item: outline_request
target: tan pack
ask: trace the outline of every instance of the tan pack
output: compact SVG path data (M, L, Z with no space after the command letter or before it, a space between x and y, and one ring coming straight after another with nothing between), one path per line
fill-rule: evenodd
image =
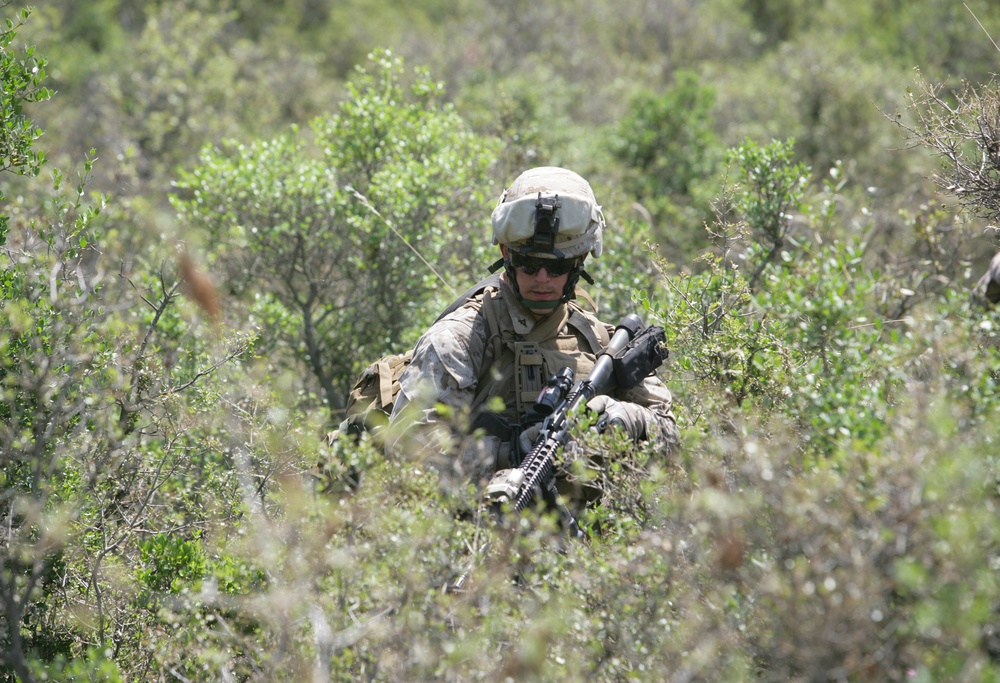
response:
M394 404L400 390L400 378L412 360L413 350L411 349L400 355L393 354L385 356L367 367L358 378L348 396L346 412L346 418L337 429L328 434L328 443L332 444L340 433L359 435L365 432L375 433L387 425Z

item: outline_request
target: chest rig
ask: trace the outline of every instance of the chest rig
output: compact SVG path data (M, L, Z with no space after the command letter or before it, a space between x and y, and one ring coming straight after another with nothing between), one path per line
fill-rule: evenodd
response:
M472 405L473 411L490 411L511 426L525 423L541 390L551 376L564 367L572 368L576 377L586 377L593 367L598 353L607 345L610 339L606 327L594 318L584 313L576 302L571 301L537 322L506 305L499 290L490 288L484 292L481 305L489 336L484 354L477 393ZM503 402L502 411L497 408L495 398Z

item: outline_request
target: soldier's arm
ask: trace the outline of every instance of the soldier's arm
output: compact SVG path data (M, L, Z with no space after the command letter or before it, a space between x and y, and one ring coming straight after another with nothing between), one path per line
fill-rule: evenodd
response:
M645 378L638 386L614 396L619 400L626 403L635 419L640 422L645 433L641 438L656 443L668 452L674 452L680 447L680 435L672 409L673 400L671 392L656 375Z
M385 440L387 453L391 456L435 456L454 452L456 438L453 422L441 416L449 414L457 415L470 406L475 396L484 343L473 331L476 311L463 309L438 322L423 335L416 345L411 363L400 379L401 389L392 412Z

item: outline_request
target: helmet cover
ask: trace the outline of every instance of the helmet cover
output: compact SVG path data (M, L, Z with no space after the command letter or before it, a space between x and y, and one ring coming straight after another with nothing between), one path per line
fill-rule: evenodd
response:
M590 183L574 172L560 167L539 167L523 172L501 195L492 214L493 244L505 244L511 249L525 254L558 258L576 258L591 252L596 258L602 252L602 235L605 223L601 208L597 203ZM554 202L557 207L555 212L558 223L558 229L552 249L539 249L536 239L536 215L541 209L541 204L551 207Z

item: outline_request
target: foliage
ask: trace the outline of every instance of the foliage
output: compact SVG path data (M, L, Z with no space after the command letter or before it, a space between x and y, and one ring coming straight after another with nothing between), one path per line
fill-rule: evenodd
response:
M682 246L695 242L690 234L677 230L677 224L696 225L708 214L705 187L713 180L721 158L721 146L714 131L711 111L715 102L714 90L702 84L695 73L688 71L679 71L672 86L663 92L643 91L633 97L626 115L615 124L610 142L612 157L626 169L622 186L649 212L657 242L675 252ZM691 206L691 210L684 212L677 207Z
M43 133L24 111L25 105L50 99L52 92L41 84L45 79L46 59L36 56L34 46L28 47L21 54L11 49L18 31L30 15L30 11L24 8L16 19L5 18L5 26L0 33L0 81L4 85L0 99L0 173L6 172L32 176L36 175L45 161L44 153L34 149L33 144ZM4 214L0 219L0 247L6 242L8 227L8 217ZM8 199L0 189L0 203ZM0 9L7 7L9 2L0 3Z
M418 69L408 88L402 61L388 53L373 54L369 71L360 70L348 88L350 96L337 113L313 121L316 149L308 148L296 129L276 140L205 149L200 167L183 177L175 204L183 221L202 232L215 247L227 286L234 294L261 301L254 314L264 316L263 344L278 353L272 357L275 367L308 369L329 409L341 409L354 377L366 363L399 346L417 321L427 320L443 303L429 295L439 283L457 293L464 284L454 277L481 255L484 241L475 225L484 208L492 143L469 132L451 106L439 102L442 87Z
M804 451L835 455L846 443L877 444L885 432L886 416L890 410L900 374L895 371L898 355L907 353L908 343L876 313L873 299L879 274L863 267L864 243L855 242L846 244L836 243L802 251L791 263L766 271L764 284L756 302L770 316L781 321L785 339L795 346L795 372L788 376L783 391L790 396L784 401L786 414L800 424L801 446Z
M608 224L603 236L604 250L599 258L586 261L586 270L595 280L596 284L592 287L582 283L578 285L592 297L598 308L599 317L610 322L615 322L635 308L635 291L647 289L658 277L656 255L647 248L655 242L647 222L627 219L622 220L612 215L606 215ZM636 245L647 245L641 249Z
M164 198L178 169L194 166L202 145L228 137L268 134L284 127L289 119L300 121L316 115L337 92L331 83L320 81L316 57L291 49L287 43L259 44L236 29L238 3L185 0L180 2L134 3L110 1L60 9L52 6L39 10L50 28L50 35L68 35L68 40L50 40L53 52L63 57L54 75L55 85L64 96L86 99L88 105L80 112L64 106L41 114L50 127L86 129L85 142L74 138L59 147L63 155L81 154L93 146L106 162L97 168L91 185L116 195L142 197L152 212L166 210Z
M86 159L78 185L67 190L62 173L55 169L44 203L35 205L20 196L5 212L10 229L4 248L0 285L0 456L2 467L0 510L5 528L0 558L3 658L2 681L85 676L98 680L121 680L142 666L144 646L138 638L149 618L130 603L131 585L121 581L122 569L136 560L142 534L181 533L232 521L242 507L227 456L216 445L221 431L209 420L199 421L219 404L210 398L211 378L220 367L246 350L245 338L219 339L217 349L175 315L181 282L169 268L137 277L123 269L109 272L104 253L106 234L118 234L132 217L107 205L105 196L90 201L85 190L94 161Z
M0 139L0 159L28 161L11 179L0 278L0 680L180 680L999 680L997 435L1000 312L978 308L964 293L978 245L975 222L964 224L917 179L927 160L914 152L890 155L869 110L871 99L890 97L915 59L934 84L950 73L990 73L996 54L975 41L965 7L937 2L782 2L461 3L454 16L438 1L376 6L350 41L334 44L362 7L289 0L210 9L200 0L56 2L39 12L60 58L98 61L47 66L42 58L4 33L4 83L21 136ZM610 219L607 254L592 264L601 308L624 314L633 295L646 320L665 325L672 359L665 371L685 443L676 458L579 428L571 472L603 495L580 513L587 539L565 540L542 510L498 523L471 487L443 487L436 470L414 460L388 461L370 441L321 442L330 416L310 394L308 327L303 291L329 297L322 372L338 362L344 375L414 336L450 295L400 238L402 234L456 290L476 276L487 254L485 218L499 182L533 163L564 163L591 177ZM997 94L974 79L954 92L918 81L909 141L949 160L937 179L978 193L958 195L970 215L993 216L989 120ZM626 208L673 179L671 167L691 182L674 192L676 234L693 234L704 182L721 187L705 237L664 247ZM353 76L334 110L336 80L373 28L442 67L447 86L382 51ZM70 141L103 156L84 155L78 183L56 171L38 188L42 139L63 157ZM177 184L177 221L154 213L174 164L187 165L205 143L203 160ZM654 154L624 163L600 142L614 130ZM58 113L44 100L44 72L72 74ZM732 146L721 179L709 180L715 143ZM40 138L35 108L62 126ZM672 150L689 132L704 156ZM92 195L95 171L119 196ZM445 39L436 50L420 39L428 25ZM988 27L998 10L976 10ZM315 101L333 112L315 119Z
M911 124L899 112L894 119L914 143L932 150L941 165L932 180L942 192L955 198L964 209L991 222L1000 220L1000 156L998 119L1000 100L995 79L978 87L966 81L957 92L945 92L942 86L929 83L923 78L918 78L915 90L908 89L908 112L915 119Z
M775 261L787 246L792 229L793 211L802 208L805 190L811 170L802 163L795 163L793 157L793 139L786 142L776 141L762 147L750 140L729 151L727 162L738 167L740 180L746 186L735 207L748 226L756 241L765 250L762 259L754 266L749 285L752 291L764 268Z
M501 139L503 143L492 175L506 184L527 168L540 165L560 165L559 159L572 136L575 124L571 118L561 111L561 103L578 96L577 88L553 73L543 80L513 74L499 81L484 76L482 80L472 80L456 96L456 109L475 131L487 137Z
M831 9L831 19L837 30L859 37L859 56L866 61L876 55L907 70L918 68L935 73L934 77L949 81L959 75L977 82L989 81L995 70L989 63L995 62L997 33L1000 20L1000 8L988 3L947 3L921 2L902 5L889 0L865 3L850 3ZM925 31L928 26L937 27L933 32ZM860 26L866 27L862 33L857 30Z
M47 675L69 674L88 646L93 675L112 676L104 652L135 653L143 649L138 637L146 618L129 604L130 588L117 579L123 565L137 558L143 533L179 534L234 518L241 507L229 456L211 444L219 439L211 422L198 423L199 417L219 405L202 392L220 365L244 352L246 341L233 337L216 350L207 347L171 313L177 302L179 281L164 273L151 286L107 272L99 250L103 240L101 226L123 219L101 206L88 206L82 197L86 176L67 201L57 172L48 216L15 214L0 287L0 323L5 339L0 356L0 432L3 479L2 512L6 528L0 589L4 599L6 665L28 682L44 661ZM89 635L80 641L71 634L83 627ZM130 310L129 303L149 308Z

